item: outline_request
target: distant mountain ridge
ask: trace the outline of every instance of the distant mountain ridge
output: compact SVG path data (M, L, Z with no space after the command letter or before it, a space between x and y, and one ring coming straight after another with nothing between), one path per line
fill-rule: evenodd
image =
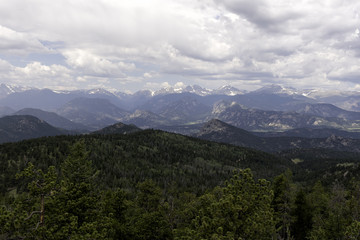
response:
M21 140L41 137L48 136L53 136L66 134L70 133L70 132L56 128L48 124L48 123L33 116L25 115L15 115L11 116L8 116L0 118L0 143L9 142L19 141Z
M7 91L7 95L0 99L0 115L7 115L25 108L38 109L49 112L54 112L74 123L81 124L94 131L118 122L123 122L127 124L135 124L142 128L172 129L173 125L177 132L192 132L194 128L188 126L203 123L211 119L216 118L235 126L252 131L285 131L298 128L335 128L350 131L360 131L360 112L344 110L332 104L318 101L319 96L323 99L326 95L316 95L315 91L309 90L300 91L296 89L277 85L269 85L254 91L248 92L229 86L224 86L218 89L212 90L197 85L168 87L157 91L144 90L131 94L118 91L108 91L102 88L86 90L63 91L46 89L25 89L12 90L3 84L2 89ZM344 95L353 99L357 97L356 92ZM184 131L179 128L184 125ZM356 103L352 102L354 108Z
M196 84L194 85L170 86L154 91L149 89L147 90L140 90L131 94L126 91L112 90L107 90L102 88L71 90L55 90L47 89L59 94L75 94L78 98L80 94L83 96L90 95L103 96L107 95L111 97L116 96L120 98L146 92L150 96L178 93L192 93L200 96L215 95L227 95L232 96L246 94L269 94L307 97L313 99L342 98L354 96L355 97L360 97L360 91L326 91L314 89L307 89L301 90L281 85L273 84L266 85L258 89L252 91L242 90L230 85L225 85L215 89L205 88ZM27 91L34 91L45 90L47 88L42 89L30 87L0 83L0 98L3 98L14 93L19 93Z
M316 128L330 126L336 128L355 127L360 128L360 123L345 120L338 118L324 118L316 116L297 113L295 112L269 111L251 108L249 109L234 102L223 102L225 101L215 104L211 116L208 117L208 120L215 118L237 127L249 130L272 130L283 131L291 129L309 127Z
M157 114L153 113L149 111L141 110L136 110L135 112L123 118L122 121L123 122L127 124L133 124L139 127L144 129L149 128L157 128L157 127L165 125L165 126L172 125L171 121Z
M331 104L321 103L317 104L301 104L294 106L293 110L299 113L323 117L328 117L341 118L351 120L360 120L360 112L350 111L345 110L335 106Z
M247 131L233 126L217 119L212 119L203 125L198 133L193 135L199 138L217 142L223 142L230 143L236 145L245 147L260 148L262 147L262 142L260 137L258 137Z
M102 128L120 121L129 114L127 111L121 109L113 104L107 99L93 98L75 98L67 103L57 110L58 114L76 123L79 123L87 126L94 130Z
M280 85L272 84L271 84L258 89L252 92L257 94L261 93L272 94L277 94L294 95L303 95L301 92L294 88L290 87L284 87Z
M2 117L6 115L10 115L14 113L16 111L8 107L4 106L0 106L0 117Z
M196 134L194 136L202 139L219 142L227 143L239 146L252 148L263 151L270 152L275 152L293 149L306 149L315 148L330 149L334 151L360 152L360 139L353 139L332 135L325 138L312 138L290 137L273 137L269 138L256 136L254 134L244 130L230 125L216 119L214 119L204 124L200 131Z
M87 130L86 126L82 124L73 122L66 118L62 117L57 114L53 112L49 112L38 109L26 108L13 113L13 115L29 115L34 116L46 122L55 127L64 129L69 130L75 130L80 131L82 132Z
M0 86L0 99L5 97L13 93L19 92L23 92L27 90L29 90L32 88L15 85L12 85L1 83Z

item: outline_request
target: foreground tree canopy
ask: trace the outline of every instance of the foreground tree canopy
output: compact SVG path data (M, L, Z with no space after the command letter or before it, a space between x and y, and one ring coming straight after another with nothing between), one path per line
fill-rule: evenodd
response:
M250 159L258 176L265 171L258 168L268 155L260 155L248 150L201 142L195 147L204 152L203 159L195 155L193 164L182 162L185 166L172 167L174 159L180 151L183 138L172 134L180 149L171 153L161 152L162 157L152 160L161 145L156 146L158 139L152 142L154 149L142 144L136 135L133 141L138 143L138 147L130 151L121 151L126 147L134 146L117 144L113 152L109 147L107 141L96 141L111 156L115 152L122 157L132 159L138 164L132 175L117 176L111 173L110 168L125 170L124 166L117 166L115 161L110 167L103 167L109 162L99 162L94 159L104 159L97 151L90 151L91 143L86 138L68 141L68 145L50 145L55 151L51 151L42 144L28 149L43 149L37 153L40 159L47 157L53 165L31 158L23 151L22 157L15 161L15 151L11 150L14 145L7 145L0 154L7 155L6 169L15 170L1 176L9 181L3 184L3 192L1 196L0 221L0 239L297 239L359 239L360 227L360 182L355 178L349 181L346 188L338 181L324 186L320 181L310 184L294 182L292 171L281 168L284 172L266 180L260 177L255 177L250 169L240 167ZM209 151L212 147L221 153L226 161L220 164ZM188 145L183 155L195 154L193 146ZM194 183L188 187L178 182L182 180L188 183L189 177ZM144 154L150 158L149 163L139 158ZM233 157L238 162L237 167L229 161ZM277 167L281 161L270 159ZM121 163L134 167L129 160ZM268 171L277 172L269 166ZM158 165L158 169L153 167L154 162ZM30 145L36 142L23 142ZM160 168L164 175L157 172ZM217 181L216 185L208 184ZM164 137L160 133L157 138ZM204 159L207 156L213 160ZM216 179L209 178L216 175Z

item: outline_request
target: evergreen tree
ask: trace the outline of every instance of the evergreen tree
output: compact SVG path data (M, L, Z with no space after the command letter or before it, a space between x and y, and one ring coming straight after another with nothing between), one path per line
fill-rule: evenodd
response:
M47 203L53 198L56 191L57 181L57 176L54 166L49 167L48 172L46 173L39 169L35 169L33 164L29 163L28 167L18 174L17 173L17 178L26 178L30 182L28 185L28 192L18 196L10 207L2 207L0 221L3 223L1 232L8 238L17 238L42 239L44 230L48 225L47 221L50 217L48 213L46 213Z
M301 189L296 195L295 204L293 212L294 222L292 225L292 232L295 240L301 240L306 239L307 236L311 228L312 224L312 216L311 209L307 201L305 192Z
M88 160L88 153L85 149L85 144L82 142L77 142L72 148L70 154L61 166L62 174L62 179L60 185L61 189L51 203L51 209L52 217L50 221L52 226L49 226L47 234L53 239L79 238L90 239L105 239L108 235L107 229L110 223L108 218L101 212L101 201L99 191L96 187L96 172L92 166L92 162Z
M172 233L170 224L167 220L161 189L156 185L154 181L150 180L145 180L147 181L142 182L137 185L137 190L138 190L134 205L129 218L129 223L128 228L131 229L132 233L131 239L153 240L158 239L172 239Z
M292 182L291 178L292 174L289 170L284 173L278 176L274 179L272 188L274 193L274 197L271 204L274 210L274 213L276 224L278 239L291 239L290 227L292 219L291 215L292 199L292 192L293 190L291 186Z
M128 210L128 207L132 205L132 202L128 198L126 192L120 189L116 189L114 190L108 190L103 194L104 198L102 200L102 208L104 213L108 218L111 231L109 232L110 236L114 239L129 239L129 232L127 229L127 222L128 220L126 214Z
M87 156L83 143L79 142L74 145L70 154L62 166L63 174L61 178L59 178L53 166L49 167L48 172L44 174L42 170L38 170L30 163L28 168L21 172L17 177L25 177L31 180L28 186L28 192L18 196L12 205L8 208L2 208L1 213L0 222L6 222L1 231L6 238L31 239L105 239L109 236L110 224L109 218L104 215L102 211L99 191L95 186L95 172Z
M196 211L189 223L189 226L175 231L176 235L176 239L273 239L275 232L275 225L271 203L273 197L269 182L262 180L255 181L250 170L241 170L235 174L233 178L222 188L216 188L210 193L204 195L195 200L193 209Z

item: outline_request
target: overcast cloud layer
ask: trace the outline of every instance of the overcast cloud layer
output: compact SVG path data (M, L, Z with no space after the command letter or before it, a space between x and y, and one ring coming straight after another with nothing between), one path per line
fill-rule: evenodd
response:
M244 89L254 89L266 84L274 83L299 88L316 88L354 90L360 90L360 2L355 0L214 0L94 0L90 1L82 0L0 0L0 82L44 88L66 89L103 87L121 90L153 89L181 82L187 85L197 84L210 88L214 88L228 84Z

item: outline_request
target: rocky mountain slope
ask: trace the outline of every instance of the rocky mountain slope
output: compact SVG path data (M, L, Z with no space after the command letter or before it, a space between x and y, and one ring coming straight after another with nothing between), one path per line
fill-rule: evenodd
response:
M341 137L333 135L326 138L312 138L290 137L273 137L269 138L256 136L249 132L235 127L218 120L211 120L203 125L200 131L195 136L199 138L219 142L228 143L239 146L248 147L268 152L275 152L292 149L306 149L315 148L328 149L334 151L360 152L360 139L354 139Z
M208 120L215 118L237 127L249 130L283 131L291 129L309 127L313 128L326 127L331 127L340 129L353 128L360 129L360 122L347 120L340 118L327 118L293 112L275 111L268 111L251 108L247 108L234 102L226 102L222 101L214 105L212 113Z

